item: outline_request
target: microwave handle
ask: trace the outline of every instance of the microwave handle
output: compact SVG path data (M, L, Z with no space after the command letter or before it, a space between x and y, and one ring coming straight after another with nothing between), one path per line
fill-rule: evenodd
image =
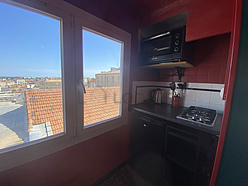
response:
M170 31L168 32L166 32L152 37L148 38L142 41L146 41L155 39L163 36L170 35Z
M163 47L161 48L155 48L152 50L159 51L170 49L170 47Z

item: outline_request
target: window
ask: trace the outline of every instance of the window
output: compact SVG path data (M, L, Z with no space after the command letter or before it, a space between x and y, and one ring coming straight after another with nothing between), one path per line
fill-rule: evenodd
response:
M16 137L15 142L0 147L0 171L23 164L66 148L121 126L127 123L128 108L130 47L131 36L126 32L90 14L63 1L51 1L47 0L39 1L24 0L20 2L0 0L0 14L3 19L0 20L0 59L6 63L1 63L1 79L0 83L2 94L0 95L0 130L6 130L7 136L12 135ZM110 53L118 60L106 62L108 53L102 56L102 61L91 61L87 59L87 55L94 56L101 48L93 52L91 47L84 48L90 44L100 44L93 41L97 38L113 44L118 48L117 53ZM112 91L107 91L112 75L106 74L119 74L120 80L116 86L111 87ZM106 105L96 110L86 109L89 103L94 107L101 104ZM15 122L23 127L10 127L13 117L16 117ZM97 120L89 119L91 114L100 116ZM88 94L97 90L90 99L86 101ZM10 23L10 19L18 19L17 23ZM14 16L9 15L13 13L9 8L17 11ZM8 33L4 33L4 29L10 29ZM87 93L83 95L84 85ZM5 94L9 92L9 96L1 96ZM4 141L0 138L0 144ZM89 75L92 71L94 75ZM107 73L102 76L102 72ZM105 107L110 109L105 111Z
M62 86L55 88L52 86L53 82L62 82L61 65L61 20L56 17L50 17L17 7L9 5L0 2L0 16L5 18L0 20L0 27L2 28L0 32L1 41L0 50L0 60L4 61L1 65L0 73L1 75L0 82L12 81L12 85L7 85L8 91L2 90L0 100L0 126L1 130L0 137L0 149L2 149L24 143L36 140L64 132L62 90ZM39 86L27 88L28 83L34 84L39 82ZM45 83L46 87L42 86L41 82Z
M95 75L96 80L103 78L103 82L96 83L96 87L92 90L96 91L94 99L90 98L91 102L87 101L90 92L83 94L81 87L77 93L81 100L77 107L77 116L78 114L77 123L78 135L81 136L95 135L98 130L108 131L108 130L116 128L127 123L126 119L128 115L129 80L130 46L130 35L122 30L119 29L108 23L103 21L100 25L94 21L85 21L83 15L77 15L75 18L75 40L77 41L76 54L77 73L76 74L77 82L81 81L83 77L87 77L89 73L93 72L92 77ZM113 84L111 79L111 83L107 84L107 77L112 79L112 76L120 76L120 82ZM92 107L94 108L96 104L101 105L98 109L87 112L87 108ZM90 66L90 63L95 64ZM86 58L93 58L89 60ZM114 104L111 106L108 104ZM94 117L97 115L98 118ZM109 110L105 109L109 108Z
M84 73L83 78L94 78L100 74L102 80L102 84L97 86L93 88L86 88L86 93L84 96L84 120L83 124L86 126L104 121L121 115L120 110L121 105L120 92L120 88L121 84L109 85L107 84L108 80L108 75L112 73L121 74L121 69L120 68L122 64L121 58L122 54L122 43L118 41L111 39L104 35L84 29L82 30L83 58Z

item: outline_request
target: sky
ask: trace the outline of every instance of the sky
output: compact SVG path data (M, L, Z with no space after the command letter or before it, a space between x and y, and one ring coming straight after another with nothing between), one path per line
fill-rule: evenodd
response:
M109 71L111 67L116 67L116 68L120 67L121 51L121 43L117 42L90 32L85 30L83 30L83 48L84 76L87 77L94 77L94 74L99 73L102 71Z
M0 3L0 77L57 77L61 77L60 27L60 21L53 18L48 17L26 10L2 3ZM117 42L92 33L87 31L83 31L83 57L82 61L84 61L84 76L93 78L96 73L110 70L110 67L120 67L121 44Z

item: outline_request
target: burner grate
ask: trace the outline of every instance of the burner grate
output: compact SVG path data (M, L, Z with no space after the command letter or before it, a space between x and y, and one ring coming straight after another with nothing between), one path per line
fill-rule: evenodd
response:
M190 106L190 107L184 110L183 113L176 117L187 120L201 124L209 126L212 126L216 117L216 111L212 109L202 108L203 107Z

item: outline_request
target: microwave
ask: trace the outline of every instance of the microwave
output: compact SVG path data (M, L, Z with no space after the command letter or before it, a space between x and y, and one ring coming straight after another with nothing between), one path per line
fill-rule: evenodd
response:
M163 63L169 63L185 61L189 63L193 60L192 59L193 43L187 43L185 40L185 26L168 31L164 32L160 34L147 38L143 39L140 44L140 65L143 66L158 64Z

